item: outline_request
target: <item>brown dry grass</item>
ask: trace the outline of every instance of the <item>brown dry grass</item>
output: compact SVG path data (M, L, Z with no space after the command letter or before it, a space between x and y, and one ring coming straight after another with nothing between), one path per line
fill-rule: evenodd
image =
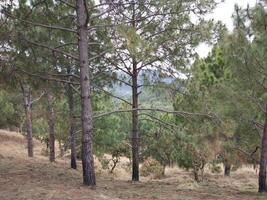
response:
M225 178L221 174L217 175L208 174L206 179L203 183L197 184L192 179L191 173L177 168L168 168L166 172L166 178L159 180L153 180L142 178L140 183L133 183L129 180L130 174L120 167L115 171L115 175L111 175L101 169L97 161L97 187L93 190L82 185L82 176L80 162L78 170L73 170L69 168L69 163L68 158L58 159L56 163L49 163L48 158L41 155L40 153L43 146L37 141L35 141L35 158L27 158L26 143L25 138L17 133L4 131L0 130L0 200L95 200L116 200L123 199L132 200L136 199L145 200L153 199L180 200L195 200L199 199L216 200L262 200L267 198L267 194L257 194L257 176L251 168L247 167L233 173L231 177Z

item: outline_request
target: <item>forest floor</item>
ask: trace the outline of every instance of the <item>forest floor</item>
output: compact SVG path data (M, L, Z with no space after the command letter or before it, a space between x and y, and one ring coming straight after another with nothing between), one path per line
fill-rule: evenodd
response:
M35 140L35 158L27 158L25 138L21 135L17 133L0 130L0 200L118 200L122 199L133 200L147 200L151 199L174 200L195 200L199 199L206 200L262 200L267 198L267 194L257 194L257 176L253 168L245 167L232 173L231 177L225 177L221 174L207 174L204 182L200 183L195 183L192 179L192 173L176 168L169 168L166 173L166 177L160 180L155 180L142 177L140 183L134 183L130 181L130 173L118 168L114 176L97 168L97 186L94 190L82 185L82 173L80 163L78 171L70 169L68 157L57 159L56 163L49 163L48 158L40 154L44 145Z

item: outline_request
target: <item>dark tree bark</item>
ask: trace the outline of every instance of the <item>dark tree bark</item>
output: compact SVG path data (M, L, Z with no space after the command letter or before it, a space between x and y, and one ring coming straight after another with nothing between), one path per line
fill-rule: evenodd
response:
M112 166L111 170L108 172L113 173L113 171L114 171L116 167L119 162L119 157L115 156L114 157L113 155L111 160L113 165Z
M138 110L134 110L132 113L132 181L139 181L139 132L139 123ZM136 57L132 56L132 109L138 109L138 102L139 104L138 98L139 94L138 93L138 73ZM132 21L131 25L135 28L136 26L135 17L136 19L135 9L135 5L133 2L132 7Z
M199 177L199 168L198 167L194 167L193 169L194 179L196 182L200 182Z
M138 114L138 110L133 110L132 115L132 181L139 181L139 131ZM137 64L135 59L133 57L133 66L132 85L132 108L134 109L138 109L138 83L137 81L138 77Z
M265 117L265 121L263 133L262 139L261 154L260 162L259 179L259 192L267 192L266 181L266 174L267 156L267 105L266 103Z
M70 140L71 150L71 168L73 169L77 169L77 164L76 160L77 156L76 147L76 139L74 127L73 122L71 122L70 127L70 136L71 142ZM73 121L73 118L70 119Z
M27 143L28 155L29 157L33 157L33 145L32 128L32 98L31 91L29 86L21 86L23 92L24 106L26 119L27 135Z
M50 149L49 158L50 162L54 162L55 160L55 115L53 106L54 102L54 98L52 94L48 91L47 93L48 111L48 117L49 135L49 151Z
M231 164L227 163L225 163L224 168L224 175L226 176L230 176L231 168Z
M92 149L93 120L92 115L91 97L90 84L89 69L88 46L88 17L89 19L88 12L85 0L76 0L76 7L78 27L78 47L79 55L80 77L81 90L82 112L82 157L83 177L83 181L84 185L93 186L97 185L96 184L95 172L94 165L94 161Z
M168 165L165 164L161 166L163 167L162 173L162 177L165 177L166 166Z
M74 115L74 101L73 90L70 83L69 83L67 87L67 94L69 109L69 114L70 132L70 140L71 158L71 168L73 169L77 169L76 156L77 158L76 147L76 139L75 132ZM68 74L71 74L70 68L67 70Z

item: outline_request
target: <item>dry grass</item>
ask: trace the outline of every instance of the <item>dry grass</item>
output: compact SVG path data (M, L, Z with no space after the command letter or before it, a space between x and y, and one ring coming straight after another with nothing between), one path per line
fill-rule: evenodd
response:
M97 187L93 190L82 185L82 176L80 162L78 170L73 170L69 168L69 163L68 158L58 159L56 163L49 163L48 158L41 155L40 153L43 146L37 141L35 141L35 158L31 159L27 158L25 138L17 133L4 131L0 130L0 200L98 200L115 200L124 199L131 200L135 199L146 200L151 199L184 200L195 200L199 199L214 200L259 200L267 199L267 194L257 194L257 176L251 168L246 167L233 173L231 177L223 177L221 174L217 175L208 174L206 179L203 183L197 184L192 179L191 173L177 168L168 168L166 172L166 178L159 180L150 180L142 177L140 183L133 183L129 180L130 174L124 170L122 164L115 172L114 176L100 169L99 162L96 161L98 167L97 174ZM123 160L124 165L128 160Z

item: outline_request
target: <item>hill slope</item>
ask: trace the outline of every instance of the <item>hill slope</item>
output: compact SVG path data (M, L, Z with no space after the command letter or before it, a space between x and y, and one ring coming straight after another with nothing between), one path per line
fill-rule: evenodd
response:
M0 199L3 200L67 200L103 200L107 199L112 200L126 199L129 200L135 199L146 200L150 199L187 200L205 199L210 200L216 199L217 200L238 199L247 200L266 199L267 195L261 194L257 194L257 175L250 169L243 169L237 172L233 173L232 177L225 178L221 175L208 175L208 179L200 184L194 183L189 172L178 169L167 169L167 177L161 180L148 180L144 179L139 183L134 183L126 180L129 176L123 179L114 177L105 173L97 174L97 187L93 190L82 185L82 181L81 165L78 170L73 170L69 168L69 162L67 158L62 159L58 159L56 163L49 163L47 157L41 155L42 144L35 140L35 158L27 158L26 149L26 142L24 137L17 133L0 130Z

